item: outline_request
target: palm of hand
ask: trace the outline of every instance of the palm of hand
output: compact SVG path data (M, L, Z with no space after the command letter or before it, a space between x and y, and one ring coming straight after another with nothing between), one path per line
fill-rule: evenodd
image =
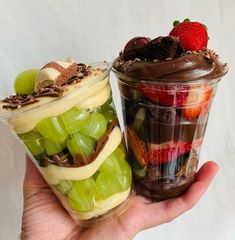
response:
M206 190L213 178L218 168L216 164L212 162L206 163L199 171L195 182L185 194L180 197L168 200L158 203L153 203L143 197L135 196L132 199L131 204L127 211L118 217L111 217L97 224L90 228L84 229L78 226L71 218L55 197L53 192L40 175L38 171L31 161L27 158L27 164L24 185L24 209L22 221L22 228L21 239L33 239L44 240L51 239L60 240L87 239L91 240L96 239L107 239L124 240L131 239L141 230L162 224L170 221L194 206Z

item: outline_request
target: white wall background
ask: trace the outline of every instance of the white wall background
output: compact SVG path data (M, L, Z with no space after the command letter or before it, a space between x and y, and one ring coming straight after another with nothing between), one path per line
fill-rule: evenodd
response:
M160 35L167 35L171 28L173 20L188 18L200 21L207 25L210 37L209 46L219 52L223 60L229 63L230 70L219 86L210 117L201 158L201 163L208 159L216 160L221 168L219 173L209 190L197 206L192 210L171 223L142 232L134 239L139 240L145 239L154 240L235 240L235 104L235 74L234 70L235 60L235 23L234 18L235 0L182 0L172 1L152 0L144 1L139 0L119 1L111 0L107 1L101 0L46 0L42 1L24 0L0 0L0 98L11 92L15 75L21 70L33 67L39 67L51 60L65 58L72 55L77 61L86 62L93 62L103 60L111 60L116 56L127 40L134 36L145 36L154 37ZM22 204L22 182L24 171L24 151L10 133L6 127L0 123L0 240L14 240L20 231ZM114 90L115 100L119 103L116 85L114 83ZM119 112L120 112L120 105L116 104Z

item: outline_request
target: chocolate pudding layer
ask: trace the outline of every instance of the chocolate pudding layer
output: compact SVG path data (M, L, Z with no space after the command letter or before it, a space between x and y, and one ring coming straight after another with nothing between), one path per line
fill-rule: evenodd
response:
M166 199L176 197L184 193L193 182L195 178L195 175L193 175L187 178L183 178L181 181L169 183L150 182L141 180L139 181L135 181L135 187L138 194L144 195L149 198L153 199L153 201L162 201Z

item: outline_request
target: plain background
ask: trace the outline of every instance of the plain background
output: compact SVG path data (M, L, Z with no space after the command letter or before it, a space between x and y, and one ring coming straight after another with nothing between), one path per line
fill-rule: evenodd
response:
M79 62L93 62L106 60L110 61L114 59L127 40L134 36L148 36L152 38L161 35L167 35L171 29L173 20L188 18L202 22L208 26L210 39L209 47L215 49L228 64L230 69L229 73L220 83L213 105L201 155L201 164L209 159L216 160L220 166L220 171L215 180L205 195L196 207L171 223L142 232L136 236L136 240L146 239L151 240L235 240L235 108L234 104L235 100L234 56L235 34L234 14L235 0L202 0L192 1L148 0L144 1L106 0L83 0L54 0L34 1L24 0L0 1L0 98L12 92L15 75L21 70L34 67L41 67L47 62L57 59L64 59L68 56L72 56ZM0 240L11 240L16 238L20 231L22 204L22 183L24 172L24 150L13 137L6 127L0 123ZM112 75L113 92L119 114L120 113L119 94Z

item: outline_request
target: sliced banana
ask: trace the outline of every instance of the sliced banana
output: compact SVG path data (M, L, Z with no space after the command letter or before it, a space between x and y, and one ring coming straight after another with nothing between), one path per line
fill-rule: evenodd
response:
M66 82L69 78L76 74L77 69L77 65L76 64L72 62L59 61L55 61L47 64L40 70L36 77L35 82L35 92L41 92L39 91L43 88L48 87L55 85L59 85Z
M91 110L93 110L103 105L109 98L111 94L111 88L109 84L107 84L102 91L101 91L96 95L89 98L88 98L82 102L78 105L78 108L83 108Z

